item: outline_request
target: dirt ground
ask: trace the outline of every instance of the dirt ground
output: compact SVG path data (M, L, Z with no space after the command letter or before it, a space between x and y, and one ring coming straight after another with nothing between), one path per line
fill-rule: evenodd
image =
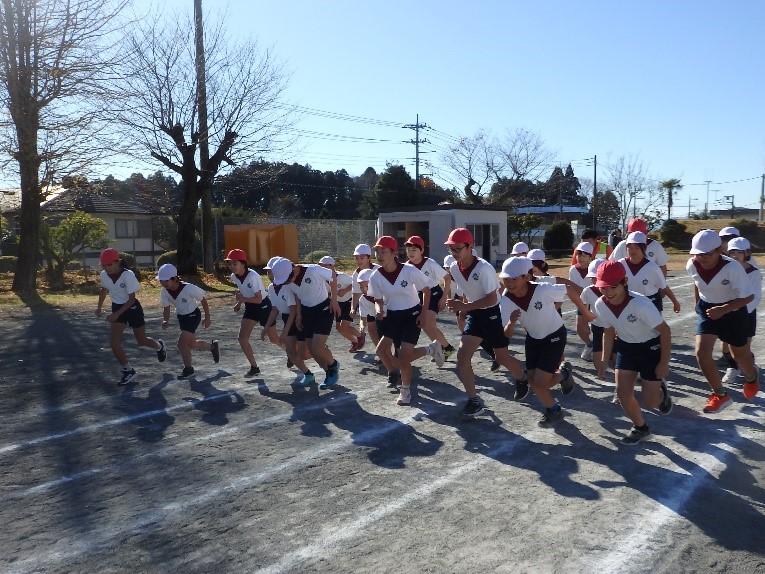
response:
M189 381L175 379L182 365L173 347L176 327L161 333L159 308L146 304L149 335L163 334L171 350L167 361L161 364L126 338L126 346L139 375L137 385L117 387L118 370L107 344L107 326L92 315L95 299L71 305L4 306L0 361L0 488L3 496L0 571L8 573L225 572L667 572L765 572L765 401L762 394L746 403L738 383L730 387L735 404L716 416L700 413L708 392L693 359L693 313L690 280L678 272L669 280L684 305L680 315L664 312L674 334L670 384L676 407L669 416L646 415L655 435L639 447L623 447L617 440L630 427L619 407L612 404L613 384L596 378L592 366L579 359L581 345L573 332L573 305L563 306L570 336L566 355L575 367L576 392L560 399L567 416L555 429L538 429L539 405L534 397L515 403L507 374L489 372L490 362L477 354L474 359L480 391L492 414L471 423L458 416L465 398L451 361L440 369L426 360L418 361L416 397L411 407L398 407L373 362L371 350L351 356L346 342L333 332L330 345L341 363L339 387L328 391L291 387L296 376L276 347L256 342L262 376L246 379L247 363L236 342L238 320L229 294L212 294L213 324L204 337L221 339L222 359L216 366L204 352L195 356L197 374ZM441 324L451 342L459 340L453 318L443 315ZM520 353L523 341L517 334L510 347ZM765 354L762 341L755 339L755 355Z

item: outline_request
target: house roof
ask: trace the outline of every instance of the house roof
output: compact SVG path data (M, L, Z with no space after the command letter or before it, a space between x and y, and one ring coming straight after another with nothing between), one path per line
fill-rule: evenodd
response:
M42 211L53 212L83 211L89 213L131 214L138 215L146 215L163 214L164 210L148 202L137 200L117 200L105 195L101 195L93 192L86 193L70 189L42 203Z
M588 209L584 207L574 206L568 206L564 205L561 210L561 205L552 205L550 206L536 206L520 207L515 209L515 213L520 214L531 214L560 213L561 211L564 213L572 213L579 214L588 212Z
M0 191L0 212L5 213L18 210L20 208L21 200L20 189L14 189L2 188Z
M379 213L408 212L423 211L421 212L434 211L447 211L458 210L481 211L508 211L508 207L503 206L483 205L465 204L442 204L434 206L423 206L421 205L390 207L379 208Z

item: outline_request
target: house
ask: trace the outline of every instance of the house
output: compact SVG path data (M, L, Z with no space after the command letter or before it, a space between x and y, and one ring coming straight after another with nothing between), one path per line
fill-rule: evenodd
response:
M424 209L414 206L410 209L398 207L380 211L377 222L377 236L388 235L397 238L402 250L405 240L412 235L420 235L426 242L426 255L441 263L448 252L444 244L451 230L460 227L468 228L473 234L476 249L481 257L498 266L507 257L507 212L505 208L477 205L460 205L446 204Z
M535 215L542 219L542 225L525 233L531 240L527 242L530 247L542 247L543 238L546 230L550 225L556 221L565 221L571 224L575 239L580 237L582 233L588 226L584 219L589 210L584 207L563 205L551 205L549 206L533 206L519 207L513 210L513 215Z

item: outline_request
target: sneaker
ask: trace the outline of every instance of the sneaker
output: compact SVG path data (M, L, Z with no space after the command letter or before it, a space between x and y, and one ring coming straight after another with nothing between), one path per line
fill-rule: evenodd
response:
M661 381L660 385L662 390L663 394L662 400L658 408L661 414L666 415L670 413L673 408L673 404L672 399L665 381Z
M455 352L455 348L450 344L449 343L446 347L442 347L442 350L444 355L444 359L445 361L449 359L451 355Z
M388 382L387 387L393 389L397 390L401 383L401 377L399 371L395 371L388 374Z
M261 373L261 371L257 365L253 365L255 366L251 366L249 370L245 376L250 377L255 376Z
M545 428L553 426L564 418L562 409L558 405L558 407L549 408L545 408L541 418L538 422L538 426Z
M219 341L214 339L211 343L210 349L213 359L214 363L218 363L220 359Z
M732 355L729 353L723 353L717 360L717 365L721 368L728 367L732 359Z
M585 345L582 351L580 356L583 360L588 361L592 361L593 349L591 344L587 345Z
M190 367L184 367L181 373L178 377L179 379L183 379L188 377L194 374L194 368L189 366Z
M298 386L306 387L310 387L311 385L315 384L315 375L311 372L305 372L296 384Z
M122 386L130 384L137 376L135 369L129 368L131 369L122 369L121 378L118 385Z
M434 361L438 367L442 367L444 363L445 359L444 353L442 347L438 341L432 341L428 346L428 353L432 356Z
M406 406L410 405L411 401L411 391L409 386L401 386L399 396L397 400L397 404L401 406Z
M736 380L739 375L739 370L731 367L728 367L725 372L722 378L722 383L728 385L732 383Z
M339 363L335 360L334 364L327 369L325 380L319 385L319 389L325 390L333 386L338 382L339 378Z
M463 416L470 417L475 417L483 414L486 410L485 404L483 402L477 395L468 399L467 403L463 409Z
M731 404L731 399L727 394L723 395L719 395L716 393L712 393L703 409L703 413L714 413L718 412L722 410Z
M499 363L495 360L493 360L491 365L490 370L492 372L497 372L500 368L500 367Z
M623 437L620 442L625 445L635 445L646 439L651 434L649 429L646 424L642 430L634 426L631 428L630 432Z
M561 382L560 383L563 396L564 395L568 395L572 393L574 389L575 385L572 375L572 371L570 363L566 361L560 368L560 372L562 376Z
M756 377L753 381L746 381L743 385L742 391L744 396L747 400L750 400L756 396L759 391L759 383L760 373L759 368L755 363Z
M528 396L529 392L529 384L527 380L518 380L515 384L514 400L519 401L523 400Z
M618 396L618 394L614 393L612 400L612 404L621 406L620 400Z
M161 338L156 341L160 344L160 348L161 349L157 350L157 357L159 362L164 362L166 359L167 353L164 341Z

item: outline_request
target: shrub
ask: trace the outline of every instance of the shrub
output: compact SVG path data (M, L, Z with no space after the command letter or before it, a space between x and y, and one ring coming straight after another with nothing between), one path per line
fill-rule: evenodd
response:
M328 251L322 250L316 250L308 253L305 257L306 261L313 263L317 263L322 257L330 255Z
M559 221L552 224L545 232L543 239L543 247L545 251L555 252L559 253L569 251L573 248L574 236L572 228L568 222Z
M159 267L164 264L169 263L177 266L177 251L173 250L166 252L159 256L156 263L157 267Z
M750 241L754 248L762 247L765 243L765 229L761 228L756 221L741 218L734 221L730 224L738 229L742 237L746 238Z
M692 236L686 229L685 225L680 223L673 219L667 219L660 229L660 233L661 241L664 246L671 246L683 250L689 249Z
M13 256L0 256L0 272L15 272L17 263L17 257Z

